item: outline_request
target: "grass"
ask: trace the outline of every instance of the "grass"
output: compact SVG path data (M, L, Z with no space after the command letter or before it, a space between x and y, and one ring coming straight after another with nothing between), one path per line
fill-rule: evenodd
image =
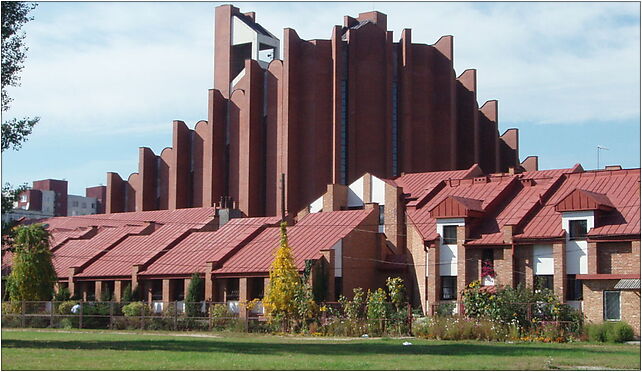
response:
M628 345L575 343L567 344L521 343L516 344L464 341L435 341L419 339L352 339L302 338L259 335L222 333L215 337L200 337L161 333L95 332L40 330L2 330L2 370L251 370L269 369L290 370L424 370L428 369L453 370L510 370L575 369L579 367L595 367L640 370L640 346ZM411 346L401 345L406 341L412 342Z

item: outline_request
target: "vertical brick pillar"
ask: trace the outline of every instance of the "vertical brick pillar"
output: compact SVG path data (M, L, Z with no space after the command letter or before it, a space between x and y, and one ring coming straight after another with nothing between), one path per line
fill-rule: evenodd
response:
M364 178L363 185L363 199L364 203L371 203L372 201L372 175L368 173L367 173L362 177Z
M171 283L170 279L163 279L162 282L162 301L166 304L168 304L171 300Z
M95 300L100 302L102 294L103 290L103 285L106 284L102 281L95 281L95 288L94 292Z
M243 278L239 278L239 317L243 319L247 317L247 305L246 307L247 302L251 300L250 296L251 286L250 279L245 277Z
M113 301L120 302L120 301L122 297L123 285L123 281L119 280L115 280L114 283L114 292L112 298Z
M214 269L214 262L207 262L207 268L205 274L205 293L204 297L206 301L215 301L216 295L216 284L212 273Z
M71 296L74 296L76 293L77 288L78 290L77 284L74 280L74 276L76 272L76 268L72 267L69 268L68 288Z
M436 303L440 301L441 284L440 277L440 256L439 247L440 241L437 239L427 246L428 264L427 268L428 272L426 287L427 291L427 304L422 304L422 308L424 308L427 315L432 315L432 308Z
M186 298L189 292L189 288L191 281L191 277L189 278L185 278L184 281L184 298Z
M81 285L82 297L81 297L83 301L87 301L88 299L88 282L80 282L82 283L78 283Z
M326 278L327 282L326 301L331 302L336 300L334 295L335 291L335 285L334 278L335 280L334 267L335 253L333 249L329 249L321 251L324 257L327 262L327 267ZM269 277L265 284L265 288L267 291L269 281Z
M588 242L587 257L588 274L596 274L599 272L598 263L597 247L597 243L593 242Z
M565 296L566 290L565 286L566 278L566 271L565 262L566 260L565 243L554 243L553 246L554 270L554 292L559 298L560 302L565 302Z
M533 249L533 245L529 245L525 246L519 248L524 250L523 254L524 264L524 280L525 286L529 288L533 288L534 284L534 270Z
M462 300L460 293L466 286L466 253L464 244L466 237L466 226L458 226L457 229L457 299L460 303Z
M133 265L132 269L131 286L132 293L138 289L139 292L144 299L143 293L144 294L143 288L138 288L139 286L138 273L140 270L140 265Z

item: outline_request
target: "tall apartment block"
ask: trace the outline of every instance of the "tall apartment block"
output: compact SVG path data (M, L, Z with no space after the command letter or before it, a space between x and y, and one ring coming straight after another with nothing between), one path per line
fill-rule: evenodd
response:
M387 30L387 15L375 11L360 14L357 18L346 16L342 26L333 26L330 40L302 40L292 28L283 30L283 51L278 38L256 22L255 13L242 13L232 5L216 7L215 27L214 88L208 92L208 119L198 122L192 130L183 121L174 121L172 146L156 155L150 148L140 147L138 171L125 179L115 173L107 173L106 213L139 211L234 205L247 216L271 216L280 214L283 207L290 213L296 213L325 192L327 184L349 184L367 172L381 178L391 178L403 173L466 169L476 163L487 173L536 169L537 159L529 158L521 165L518 156L518 130L510 129L501 135L498 131L498 101L488 101L479 106L476 97L476 70L467 70L457 77L453 68L453 36L444 36L433 45L413 43L410 29L404 29L399 41L393 41L393 33ZM281 200L281 174L285 176L285 200Z

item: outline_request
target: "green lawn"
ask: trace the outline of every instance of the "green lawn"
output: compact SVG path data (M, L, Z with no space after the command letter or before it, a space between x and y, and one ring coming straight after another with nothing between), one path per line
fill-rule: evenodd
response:
M218 338L185 336L166 334L138 334L134 333L31 330L2 330L2 370L67 370L71 369L90 370L185 370L255 370L259 369L300 370L382 370L471 369L475 370L564 369L590 366L623 369L640 369L640 347L631 345L593 344L582 343L558 344L524 343L515 344L484 342L432 341L417 339L358 339L354 340L317 338L301 338L240 334L220 334ZM410 346L401 345L405 341L412 342Z

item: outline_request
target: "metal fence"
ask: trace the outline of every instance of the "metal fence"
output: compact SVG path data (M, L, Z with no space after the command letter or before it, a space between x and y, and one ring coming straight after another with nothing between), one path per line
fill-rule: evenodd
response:
M146 302L54 301L2 302L2 328L59 328L114 329L169 330L225 330L259 332L286 330L322 334L329 334L351 336L361 336L368 333L381 334L407 335L411 333L413 316L410 307L387 318L368 319L364 308L357 317L349 318L342 313L340 303L321 303L320 310L313 319L282 319L275 324L267 324L261 303L253 303L251 309L238 301L220 302L205 301L188 303L181 301L164 302L160 301Z

